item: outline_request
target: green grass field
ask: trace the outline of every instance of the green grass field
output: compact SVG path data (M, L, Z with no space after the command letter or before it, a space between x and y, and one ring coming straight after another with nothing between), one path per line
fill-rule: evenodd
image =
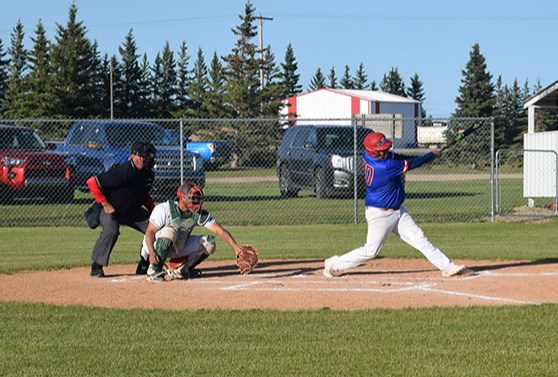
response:
M4 302L0 306L0 375L5 376L393 376L554 376L558 374L558 365L556 327L558 312L556 305L385 310L381 309L350 312L331 310L285 312L269 310L133 310ZM421 226L429 238L449 256L455 259L491 260L556 260L558 237L555 220L547 223L428 223ZM88 265L92 246L99 232L77 227L0 228L0 273L7 274L29 269L57 269ZM250 242L257 246L265 259L304 258L322 258L351 249L364 241L366 229L364 224L308 225L229 226L239 242ZM136 263L142 235L125 227L112 255L111 263ZM381 253L382 257L421 258L421 254L391 236ZM213 259L232 259L232 253L220 242Z

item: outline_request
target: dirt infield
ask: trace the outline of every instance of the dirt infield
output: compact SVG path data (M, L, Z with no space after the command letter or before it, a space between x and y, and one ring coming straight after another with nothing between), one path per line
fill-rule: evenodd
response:
M73 304L100 307L186 309L214 308L241 309L269 308L282 310L321 309L326 308L348 310L376 308L435 307L490 305L532 305L558 302L558 263L543 263L512 261L487 262L479 261L455 261L466 264L476 272L474 276L445 278L425 260L377 259L340 277L329 279L322 276L323 261L316 259L262 261L252 274L241 277L232 261L206 262L202 263L203 277L195 279L166 282L147 282L144 276L134 276L135 265L112 265L105 269L106 278L90 278L88 268L33 272L29 271L0 276L0 301L40 302L61 305Z

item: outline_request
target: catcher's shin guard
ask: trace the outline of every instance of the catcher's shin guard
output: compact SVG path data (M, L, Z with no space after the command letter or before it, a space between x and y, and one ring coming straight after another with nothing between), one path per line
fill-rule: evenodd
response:
M156 240L155 245L155 252L159 258L158 268L162 268L163 265L168 254L170 248L173 242L172 240L167 238L161 237L160 237Z
M192 270L202 262L209 257L210 254L203 252L203 253L198 255L197 258L193 259L192 263L187 267L189 268L187 269Z

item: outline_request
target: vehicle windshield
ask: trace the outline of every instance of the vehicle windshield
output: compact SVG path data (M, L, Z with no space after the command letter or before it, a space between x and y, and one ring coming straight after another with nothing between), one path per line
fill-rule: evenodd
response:
M354 149L354 129L348 126L345 128L326 128L318 130L317 137L318 146L326 150L349 149ZM374 132L370 129L363 129L359 128L357 131L357 149L363 149L363 143L364 139L369 133Z
M25 130L9 129L7 130L3 130L0 134L0 148L7 149L47 149L46 145L38 135L34 131L30 130Z
M119 146L130 146L136 141L140 140L148 142L156 146L178 146L177 140L172 137L165 130L154 125L144 124L138 124L131 127L123 127L116 125L107 127L107 138L110 145Z

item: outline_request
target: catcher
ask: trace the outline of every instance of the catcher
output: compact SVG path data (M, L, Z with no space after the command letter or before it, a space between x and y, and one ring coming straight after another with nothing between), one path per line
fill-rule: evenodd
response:
M141 259L138 265L137 272L147 274L147 281L158 281L193 278L201 276L201 271L195 268L204 260L215 252L216 244L214 235L204 236L190 235L195 226L203 226L217 236L232 248L236 256L236 261L241 274L250 273L257 263L260 255L253 247L246 245L239 245L228 231L219 224L202 206L205 198L202 188L197 184L190 182L184 182L178 189L176 199L158 204L152 211L144 238L141 253Z

